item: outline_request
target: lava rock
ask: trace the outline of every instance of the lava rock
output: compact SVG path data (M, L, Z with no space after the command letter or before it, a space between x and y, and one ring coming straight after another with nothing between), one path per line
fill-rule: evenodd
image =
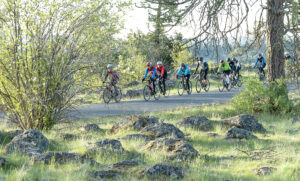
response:
M159 123L157 124L153 124L148 126L143 129L142 129L140 133L143 134L148 135L154 138L156 138L168 136L173 136L176 138L184 138L184 133L179 129L173 125L171 124L163 123Z
M254 116L246 114L243 114L236 116L226 119L225 122L231 126L236 126L236 127L250 131L256 131L265 132L266 130L263 126L262 124L258 123Z
M111 129L111 133L115 133L121 130L128 130L128 129L140 131L142 129L147 126L158 123L158 118L154 117L146 116L130 116L123 119L114 125Z
M203 116L190 116L192 117L187 117L183 118L183 120L178 124L182 126L195 128L203 131L208 131L213 129L213 127L212 122L205 117Z
M243 129L235 127L234 127L230 129L229 129L227 133L226 134L226 138L244 139L255 138L257 137L253 135L250 131Z

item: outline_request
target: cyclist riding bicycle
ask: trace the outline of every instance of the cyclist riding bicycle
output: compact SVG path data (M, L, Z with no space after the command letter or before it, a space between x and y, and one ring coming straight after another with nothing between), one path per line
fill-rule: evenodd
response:
M145 80L149 72L150 72L150 81L152 82L153 88L153 93L151 94L156 94L155 83L157 75L157 70L155 66L153 66L151 62L147 62L147 67L146 72L143 79L141 80L143 81Z
M236 71L235 72L235 76L239 77L241 68L241 64L239 62L236 58L233 58L234 64L235 62Z
M265 77L265 73L264 69L266 65L265 60L261 53L259 53L259 55L256 61L254 68L256 68L259 63L261 65L258 67L260 72L262 72L264 75Z
M191 72L189 68L185 63L181 63L181 67L179 69L177 73L177 76L176 76L178 80L179 75L183 74L183 75L186 79L186 81L188 93L190 93L189 81L191 74Z
M231 74L234 75L235 75L236 69L236 68L233 58L232 61L229 57L227 61L231 69Z
M194 73L194 76L197 72L200 65L201 67L200 73L199 71L200 76L203 75L204 82L206 83L208 71L209 71L209 67L207 62L203 62L203 57L199 57L201 58L198 58L198 61L196 69Z
M231 72L231 68L229 64L223 60L221 60L221 63L219 67L217 73L218 71L218 75L222 69L223 72L226 76L226 82L228 85L229 81L229 76Z
M108 69L104 79L103 82L104 83L109 75L111 78L111 83L110 81L111 86L116 86L116 85L119 81L119 76L117 72L113 70L113 68L112 64L108 64L107 66L107 70Z
M166 91L166 87L165 83L167 79L167 72L162 62L160 61L157 62L157 68L156 66L157 71L161 72L160 73L159 78L161 81L159 81L159 86L162 91L163 89L163 95L165 95ZM163 88L162 90L161 83L163 84Z

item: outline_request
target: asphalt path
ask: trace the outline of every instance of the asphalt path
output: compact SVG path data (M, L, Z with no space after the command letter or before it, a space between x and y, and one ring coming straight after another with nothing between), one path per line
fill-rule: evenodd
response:
M236 89L232 89L229 93L225 89L224 92L215 91L203 92L199 94L186 95L180 96L176 95L167 97L162 97L158 100L151 100L147 102L143 100L121 101L120 103L100 104L94 104L78 106L75 110L71 112L72 117L81 119L85 119L89 118L110 116L123 115L139 114L143 113L174 109L182 107L197 106L205 104L218 103L224 103L229 101L236 94L240 92Z

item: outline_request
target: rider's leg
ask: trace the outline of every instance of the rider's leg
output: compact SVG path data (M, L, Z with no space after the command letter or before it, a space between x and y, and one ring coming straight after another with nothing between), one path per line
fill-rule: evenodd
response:
M186 77L186 82L188 91L190 88L189 82L190 76L190 74L187 74Z
M156 89L155 80L152 80L153 90L154 94L156 91Z
M166 92L166 85L165 81L166 83L166 78L163 77L162 81L163 85L163 94L167 93Z
M207 82L207 78L208 70L205 70L204 73L204 78L203 76L204 80L204 83L206 86Z

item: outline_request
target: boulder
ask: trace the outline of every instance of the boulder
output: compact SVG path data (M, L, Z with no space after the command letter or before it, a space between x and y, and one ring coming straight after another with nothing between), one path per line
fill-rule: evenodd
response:
M243 139L255 138L257 137L253 135L250 131L243 129L235 127L231 128L230 128L226 134L226 138L230 138Z
M98 132L103 131L102 128L101 130L97 124L87 124L81 128L81 131L90 132Z
M139 161L133 160L124 160L126 161L119 162L114 164L109 167L109 168L121 170L126 170L131 168L134 167L138 166L140 163Z
M136 81L132 81L130 82L125 86L128 87L135 86L140 84L140 82Z
M148 142L144 147L144 149L149 150L163 150L170 154L169 159L173 160L176 159L181 161L193 159L199 155L198 151L193 148L193 146L186 142L179 139L167 138L158 138L158 139Z
M77 138L77 136L76 135L65 133L67 134L62 134L61 137L63 140L73 140Z
M81 163L88 162L92 165L94 165L97 163L93 159L82 156L76 153L60 152L47 152L42 154L34 156L33 159L34 162L41 162L45 164L50 164L52 160L53 161L58 164L63 164L67 162L72 162L72 161Z
M187 117L183 118L183 120L178 124L185 127L190 127L198 129L204 131L208 131L213 129L213 127L212 122L205 117L203 116L190 116L192 117Z
M276 168L270 167L263 167L261 168L260 168L256 170L256 174L260 176L265 176L270 175L275 169L276 171Z
M299 121L299 118L298 117L295 117L291 118L292 125L293 124Z
M216 133L207 133L207 136L210 137L215 137L220 136Z
M155 164L155 165L150 166L149 168L143 169L140 172L139 170L140 174L145 175L149 177L157 177L162 176L160 177L165 177L173 179L180 179L184 177L184 174L182 168L170 165Z
M106 139L102 140L93 144L89 145L90 148L88 150L91 152L106 151L121 152L125 151L120 141L112 139Z
M120 172L113 170L102 170L98 171L90 171L86 172L86 176L90 178L99 180L106 179L112 179L116 177L120 174Z
M259 131L264 132L267 130L261 125L263 124L258 123L254 116L246 114L242 114L237 116L236 116L226 119L225 122L231 126L236 126L236 127L244 129L250 131Z
M167 80L166 83L167 86L170 87L175 87L176 83L176 81L174 80Z
M138 140L149 141L154 139L150 136L141 134L129 134L131 135L127 135L123 137L122 138L122 139L129 140Z
M7 163L6 159L4 157L0 157L0 168L5 166Z
M27 130L23 133L21 134L13 138L13 139L6 147L6 153L9 154L15 151L17 151L23 154L31 156L33 155L40 154L45 151L48 147L49 146L49 142L47 138L37 130Z
M176 127L174 125L165 123L159 123L157 124L152 124L142 129L140 132L142 134L148 135L153 137L154 138L164 137L167 136L172 136L176 138L184 138L184 133Z
M117 123L111 128L111 132L114 133L119 132L117 131L123 130L130 129L139 131L140 130L147 126L158 123L158 118L149 116L130 116L126 117Z
M11 131L7 132L7 136L12 139L13 138L25 132L23 131L25 130L13 130L15 131Z
M142 96L143 94L143 89L139 89L141 90L128 90L125 95L125 97L130 97L130 98Z

